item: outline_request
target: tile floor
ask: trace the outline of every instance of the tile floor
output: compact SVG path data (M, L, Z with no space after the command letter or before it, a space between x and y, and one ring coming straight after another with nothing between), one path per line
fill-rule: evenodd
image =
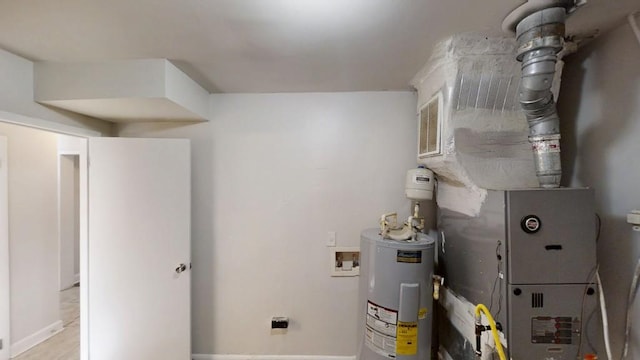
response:
M13 359L14 360L80 360L80 320L79 287L72 287L72 288L62 291L60 299L61 315L64 326L62 331L46 341Z

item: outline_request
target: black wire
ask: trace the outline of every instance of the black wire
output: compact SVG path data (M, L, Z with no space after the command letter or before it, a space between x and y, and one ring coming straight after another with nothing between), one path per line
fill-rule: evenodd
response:
M497 284L499 279L499 275L497 275L494 281L490 299L490 305L489 310L492 314L493 312L493 299L496 287Z
M585 324L585 337L590 350L592 353L596 353L598 351L596 351L594 346L591 341L588 330L586 331L593 318L596 313L600 312L600 307L596 306L590 314Z
M601 217L597 213L595 214L597 221L597 227L596 240L595 238L596 243L598 243L600 236L601 232L602 222Z
M578 352L576 358L579 358L582 346L583 341L582 340L586 335L588 343L592 351L593 348L589 341L587 333L588 333L587 329L587 325L588 321L584 321L584 315L586 298L589 287L593 284L598 270L600 266L597 264L591 271L587 279L587 283L585 286L582 298L581 310L580 315L581 326L584 330L580 335L580 339L578 345ZM591 314L595 313L595 308L594 310Z
M594 315L600 310L598 306L592 310L588 317L586 321L584 321L584 314L585 300L586 290L583 296L582 306L581 313L581 320L584 325L583 327L585 330L583 335L586 339L587 344L590 350L595 353L596 351L591 341L588 330L590 322L592 321ZM594 213L597 221L597 225L595 242L598 243L600 238L602 225L602 220L598 213ZM595 271L590 274L591 281L587 285L587 290L590 285L594 284L594 278L596 273L598 269L598 265L596 265ZM582 344L582 335L579 343ZM599 288L598 291L602 291Z
M490 304L489 311L492 312L493 306L493 301L496 288L500 278L501 271L502 257L500 253L501 242L502 241L498 240L496 248L496 257L498 261L496 278L495 278L490 298ZM502 295L502 285L500 288L498 302L498 310L493 317L497 317L501 311Z

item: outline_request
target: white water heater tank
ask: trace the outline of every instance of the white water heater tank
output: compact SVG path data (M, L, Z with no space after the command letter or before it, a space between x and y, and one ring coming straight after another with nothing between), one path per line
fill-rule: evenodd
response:
M399 241L384 239L379 234L379 229L369 229L362 232L361 237L360 291L359 296L359 339L358 360L387 360L391 359L414 360L431 360L431 342L433 307L433 284L434 240L425 234L419 233L416 241Z
M408 171L406 176L405 191L405 196L410 199L418 201L423 200L430 200L433 198L434 180L434 174L431 170L427 169L422 165L417 168L415 168Z

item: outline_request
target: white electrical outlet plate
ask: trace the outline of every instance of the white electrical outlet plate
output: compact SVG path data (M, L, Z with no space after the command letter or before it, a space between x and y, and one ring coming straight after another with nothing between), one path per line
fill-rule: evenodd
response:
M336 245L336 232L334 231L330 231L328 232L327 241L327 246L330 247L335 247Z

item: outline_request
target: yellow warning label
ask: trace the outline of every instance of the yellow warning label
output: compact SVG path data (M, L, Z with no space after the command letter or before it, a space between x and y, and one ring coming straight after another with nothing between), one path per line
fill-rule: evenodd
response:
M396 355L413 355L417 354L417 348L418 322L404 322L398 321L397 325L396 350Z
M427 314L427 308L421 308L419 309L418 318L421 320L426 318Z

